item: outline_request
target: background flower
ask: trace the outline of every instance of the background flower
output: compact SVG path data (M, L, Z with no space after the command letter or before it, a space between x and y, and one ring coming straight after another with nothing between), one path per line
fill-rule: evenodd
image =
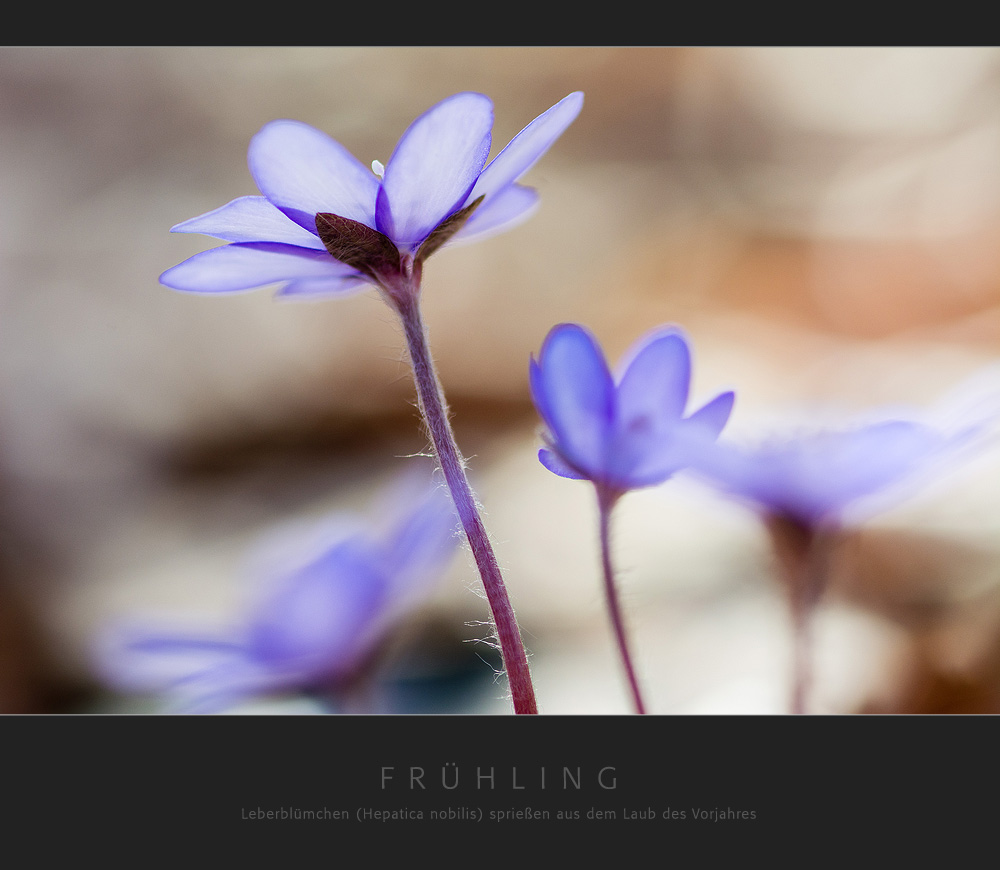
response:
M226 632L208 633L175 627L156 627L133 620L115 627L101 640L100 668L107 681L122 691L167 693L180 712L218 712L250 697L278 692L310 691L336 699L365 677L373 656L394 626L427 596L446 567L458 541L454 511L445 491L439 488L414 502L412 485L398 491L409 507L382 530L339 515L274 535L256 552L252 571L263 580L263 594L238 625Z
M926 424L910 420L886 420L837 429L820 430L769 439L753 446L720 441L698 454L692 471L726 492L768 514L785 517L810 527L839 522L847 511L863 500L891 496L894 489L931 471L969 439L969 433L950 435Z
M697 455L692 471L760 512L775 560L776 571L784 589L792 621L793 656L789 711L796 713L810 712L814 665L813 621L818 607L831 582L833 563L844 541L844 516L862 502L872 509L872 499L899 496L901 485L940 470L942 463L982 432L981 427L965 427L952 434L913 420L890 419L858 424L852 427L797 433L751 446L741 446L719 441Z
M533 400L547 427L547 447L539 451L539 459L550 471L565 477L589 480L616 492L658 484L691 461L703 444L715 440L729 419L735 394L725 391L685 418L691 377L690 349L685 334L674 326L658 328L638 340L625 355L613 377L594 334L577 324L562 324L553 328L545 339L538 360L530 360L530 381Z

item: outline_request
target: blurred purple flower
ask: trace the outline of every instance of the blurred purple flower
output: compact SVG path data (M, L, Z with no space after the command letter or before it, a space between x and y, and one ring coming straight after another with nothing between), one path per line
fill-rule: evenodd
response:
M429 593L454 552L457 543L455 511L444 489L436 489L386 530L379 531L332 517L313 527L288 533L257 554L256 570L263 575L266 593L235 630L211 634L175 628L159 629L133 623L118 626L102 639L98 666L105 680L119 691L167 693L179 713L216 713L249 698L280 692L315 691L335 698L366 673L372 656L397 622Z
M159 280L169 288L196 293L229 293L281 282L280 296L308 298L349 295L373 284L391 293L401 285L400 274L419 270L424 259L447 242L477 239L500 233L527 218L539 204L536 191L517 183L566 129L582 109L583 93L573 92L530 123L488 164L494 108L487 96L466 91L446 98L419 116L404 133L383 169L376 160L370 170L327 134L299 121L278 120L268 123L250 140L248 166L262 196L243 196L218 209L174 226L173 232L203 233L231 243L205 251L164 272Z
M747 446L721 441L700 452L690 471L758 511L769 538L792 615L794 651L790 707L792 713L806 713L812 677L811 618L828 585L830 560L844 524L891 504L905 489L940 471L943 464L980 439L984 429L979 423L946 430L910 419L885 419L839 428L817 430Z
M539 451L539 459L548 470L563 477L589 480L615 494L660 483L688 464L704 445L714 443L728 420L735 399L732 392L722 393L685 418L691 377L691 354L684 332L672 326L658 328L633 343L613 376L596 339L587 329L575 324L559 324L550 331L544 342L538 359L530 362L530 387L535 406L547 426L546 447Z
M926 424L905 420L885 420L847 428L813 432L782 440L771 440L752 447L719 442L700 454L694 472L724 491L770 515L792 520L806 527L840 523L846 511L864 499L891 494L895 487L914 478L961 443L964 436L950 436Z

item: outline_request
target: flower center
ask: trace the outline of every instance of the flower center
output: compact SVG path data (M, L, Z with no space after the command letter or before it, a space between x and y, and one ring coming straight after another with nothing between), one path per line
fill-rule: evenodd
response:
M636 436L647 435L653 432L654 426L651 416L647 414L641 414L628 420L625 426L625 434L632 436Z

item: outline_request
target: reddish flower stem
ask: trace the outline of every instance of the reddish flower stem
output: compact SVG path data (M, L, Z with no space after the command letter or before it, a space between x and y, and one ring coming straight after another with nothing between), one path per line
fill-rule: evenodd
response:
M827 550L829 546L828 533L789 517L771 514L765 521L777 559L782 581L786 590L792 623L793 641L793 663L790 708L792 714L806 714L809 709L809 696L813 682L813 638L812 633L814 614L827 582Z
M610 536L610 522L613 508L621 493L597 486L600 538L603 575L607 602L613 628L628 682L635 710L639 714L644 714L646 711L629 648L622 611L619 603L611 557Z
M390 303L400 316L405 335L414 377L420 409L428 429L432 443L481 576L492 615L509 684L515 714L534 714L538 712L526 654L519 629L500 569L465 471L465 464L454 437L443 392L429 349L426 332L419 306L419 276L415 276L408 293L392 293Z

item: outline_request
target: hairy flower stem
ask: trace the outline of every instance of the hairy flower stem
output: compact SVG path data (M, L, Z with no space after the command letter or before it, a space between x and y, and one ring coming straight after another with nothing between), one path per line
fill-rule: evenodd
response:
M613 508L621 494L598 485L597 490L602 567L607 601L612 624L629 685L635 709L639 715L646 712L628 645L622 611L619 603L611 557L610 538L610 522Z
M808 699L813 680L813 649L812 626L814 613L826 584L826 566L827 536L818 529L787 517L772 514L765 521L779 566L782 581L785 587L792 621L793 639L793 667L790 706L791 714L804 714L809 710Z
M405 294L393 294L391 305L401 317L415 381L420 409L430 434L431 440L482 579L494 622L508 680L515 714L534 714L538 712L524 646L498 563L465 472L465 465L456 443L450 422L443 392L429 350L425 328L420 311L417 291Z

